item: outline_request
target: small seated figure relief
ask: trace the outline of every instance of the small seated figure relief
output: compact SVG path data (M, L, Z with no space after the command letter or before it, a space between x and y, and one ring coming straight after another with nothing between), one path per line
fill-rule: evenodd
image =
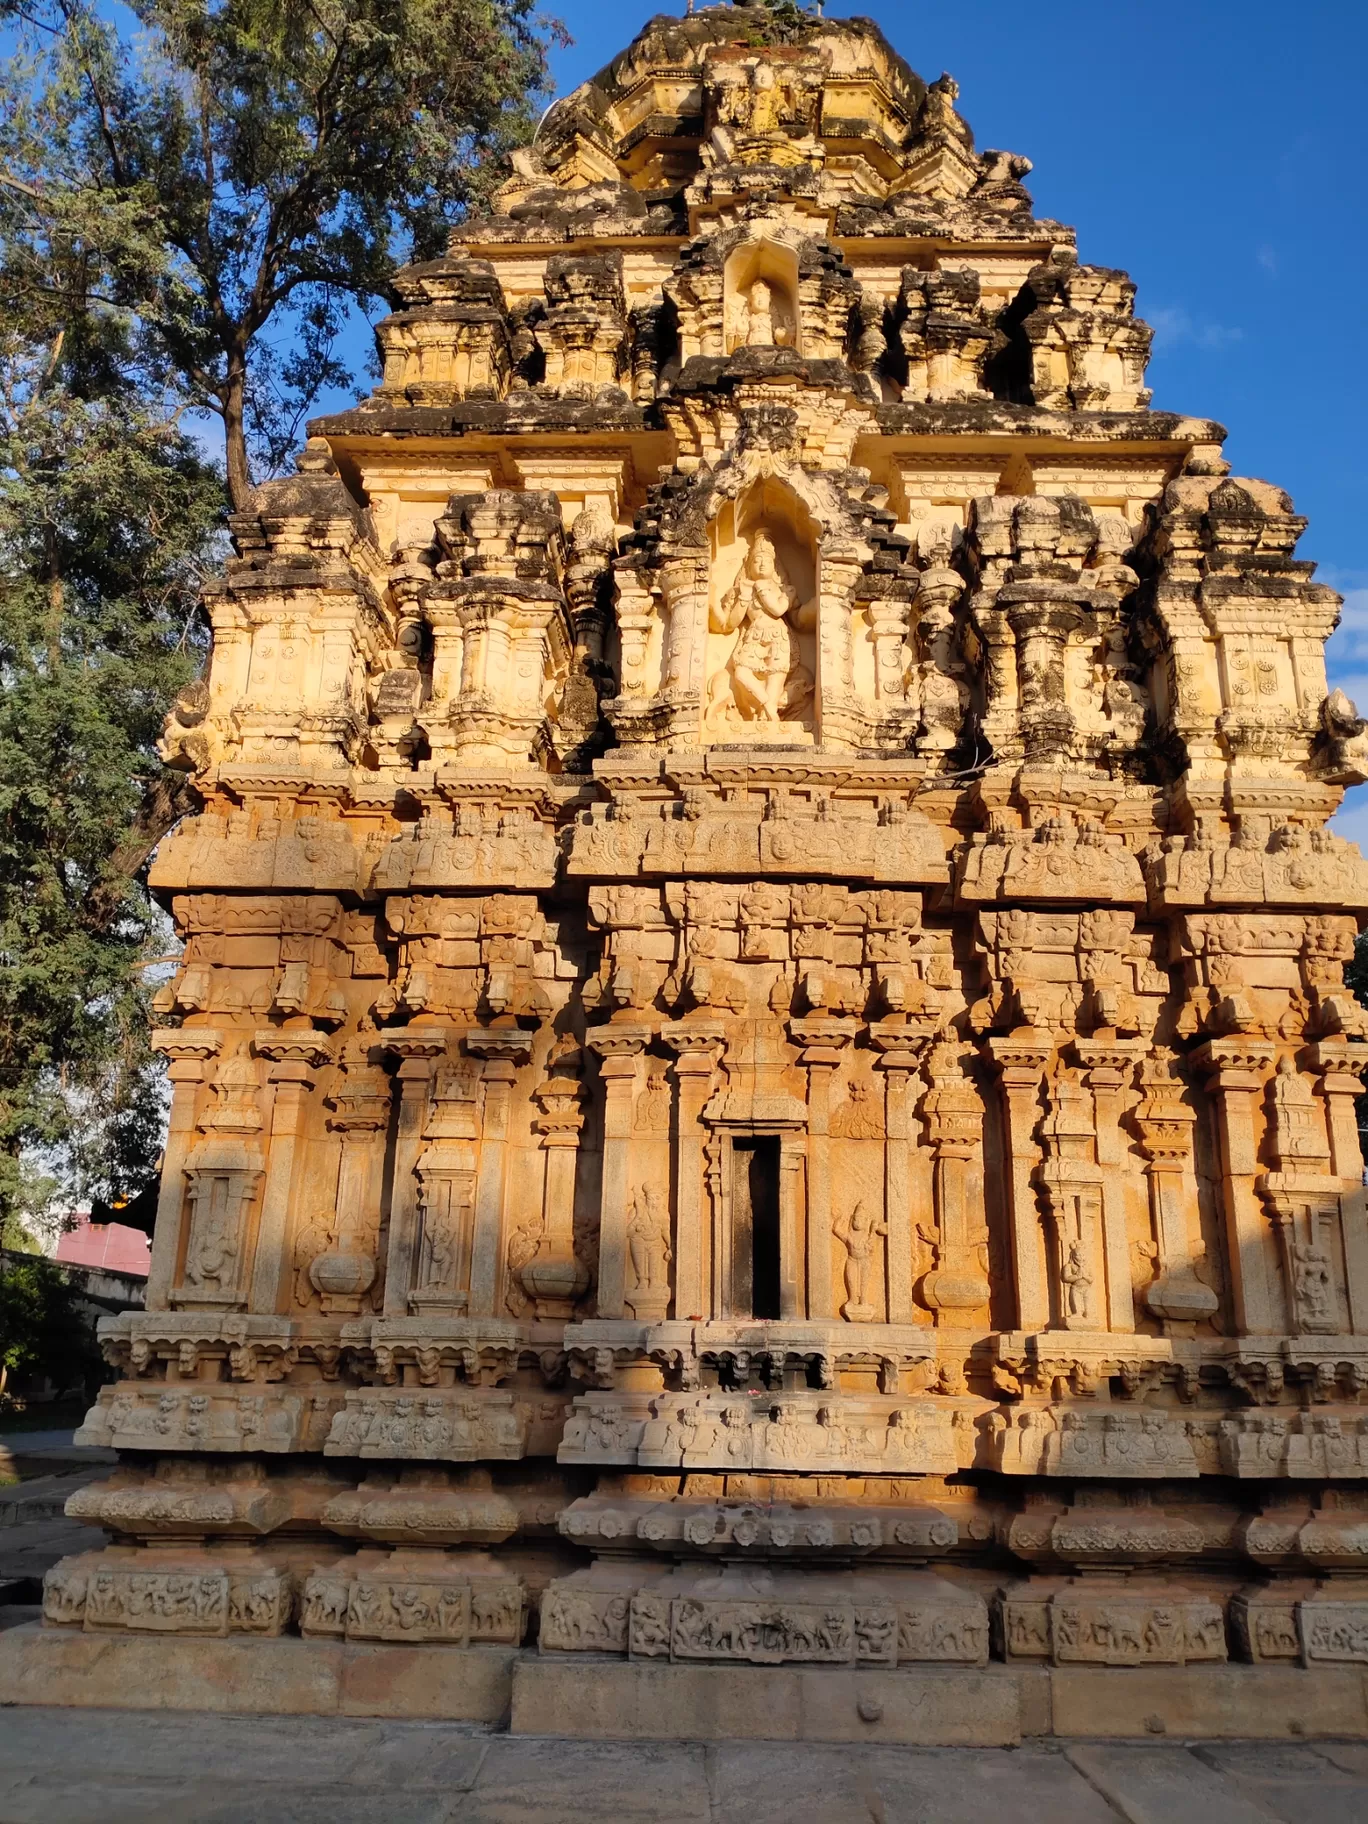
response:
M786 301L767 280L757 279L737 299L735 305L735 347L755 347L792 346L794 340L791 328L786 320Z
M842 1315L851 1322L872 1322L876 1314L869 1297L874 1284L872 1277L881 1238L887 1234L887 1226L883 1219L870 1212L863 1202L858 1202L848 1216L838 1217L833 1224L833 1232L846 1248L845 1280L847 1299L842 1308Z
M742 568L719 605L710 611L709 627L717 635L740 631L727 661L710 677L705 721L712 726L742 722L773 724L796 719L813 695L813 675L801 661L799 633L815 626L815 604L800 604L798 594L782 572L771 536L762 529L753 535Z

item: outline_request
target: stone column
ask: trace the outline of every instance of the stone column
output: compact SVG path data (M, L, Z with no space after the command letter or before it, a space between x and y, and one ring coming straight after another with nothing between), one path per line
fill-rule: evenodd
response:
M1260 1171L1253 1114L1264 1093L1265 1075L1274 1063L1275 1046L1262 1041L1230 1037L1210 1040L1192 1055L1196 1066L1209 1074L1209 1084L1216 1106L1220 1144L1223 1201L1232 1297L1236 1324L1241 1335L1260 1337L1281 1334L1286 1326L1275 1248L1256 1183Z
M1007 1158L1004 1162L1011 1234L1010 1241L1019 1328L1025 1331L1045 1329L1051 1319L1043 1232L1033 1176L1040 1155L1034 1137L1041 1113L1039 1097L1041 1081L1054 1050L1048 1035L1033 1028L1023 1028L1014 1034L989 1038L986 1045L1001 1078Z
M1320 1077L1318 1092L1324 1098L1331 1156L1330 1171L1341 1180L1341 1229L1351 1332L1357 1335L1368 1332L1368 1224L1364 1220L1366 1196L1363 1186L1363 1162L1356 1117L1356 1098L1363 1092L1362 1075L1368 1067L1368 1045L1328 1039L1309 1048L1311 1067Z
M1192 1130L1198 1117L1182 1098L1183 1087L1164 1058L1154 1058L1142 1064L1142 1098L1134 1114L1149 1183L1150 1212L1156 1250L1156 1275L1144 1298L1150 1310L1162 1320L1167 1334L1191 1335L1193 1323L1214 1313L1219 1303L1216 1294L1196 1277L1192 1254L1192 1223L1196 1216L1197 1193L1192 1164Z
M831 1018L811 1018L791 1021L790 1030L808 1072L807 1199L807 1316L810 1321L832 1320L837 1314L831 1274L832 1207L829 1152L830 1085L844 1049L856 1033L856 1021Z
M688 551L671 555L660 572L661 598L669 615L665 628L660 695L669 706L672 737L694 744L698 743L706 680L710 556L706 550L700 553Z
M406 1316L415 1275L419 1219L419 1182L415 1170L423 1148L428 1102L436 1061L445 1055L454 1034L442 1027L414 1027L384 1031L380 1038L386 1049L401 1058L397 1073L400 1096L391 1192L389 1236L383 1315L395 1317Z
M347 1059L341 1078L329 1097L332 1109L326 1125L340 1137L334 1220L327 1245L303 1265L326 1314L358 1315L367 1293L381 1291L376 1285L383 1160L383 1136L388 1120L391 1085L383 1071L369 1067L367 1047Z
M533 1033L515 1027L475 1029L466 1034L466 1050L483 1059L484 1100L472 1243L469 1309L470 1316L494 1316L499 1308L499 1282L504 1252L504 1210L509 1106L518 1066L526 1062L532 1050Z
M706 1292L709 1282L707 1203L705 1184L705 1134L701 1124L701 1112L709 1097L724 1043L724 1030L720 1022L681 1021L664 1025L660 1036L675 1055L676 1123L674 1199L675 1215L674 1259L676 1320L687 1322L719 1317Z
M249 1309L273 1314L279 1310L291 1260L288 1242L298 1156L304 1136L308 1105L319 1068L332 1060L332 1042L326 1034L314 1031L269 1030L258 1031L254 1042L257 1053L269 1060L268 1078L275 1086L265 1180L252 1269Z
M575 1255L573 1230L577 1161L584 1116L581 1104L585 1091L577 1073L579 1053L575 1053L576 1069L562 1068L554 1059L548 1067L548 1076L533 1096L543 1111L534 1123L540 1134L544 1161L542 1228L535 1256L521 1268L522 1286L533 1300L535 1316L542 1320L567 1320L574 1315L574 1303L588 1287L588 1271Z
M889 1323L904 1324L919 1321L913 1298L917 1252L910 1179L911 1112L909 1106L909 1088L932 1030L932 1022L870 1027L870 1039L881 1054L877 1067L883 1071L885 1086L885 1181L884 1218L886 1225L887 1314Z
M1130 1101L1129 1090L1137 1060L1144 1050L1143 1040L1078 1039L1072 1047L1093 1095L1096 1121L1096 1159L1101 1171L1103 1249L1106 1278L1106 1327L1112 1332L1134 1332L1135 1319L1125 1201L1125 1182L1129 1148L1120 1123Z
M780 1172L779 1195L780 1229L780 1318L789 1321L800 1320L803 1315L797 1277L800 1249L801 1185L805 1151L803 1134L786 1128L780 1135Z
M597 1315L603 1319L620 1319L625 1316L626 1230L631 1193L629 1180L632 1125L639 1057L653 1034L646 1026L609 1026L589 1032L586 1042L600 1057L600 1075L604 1083L605 1099L597 1306Z
M196 1100L207 1062L218 1053L224 1040L221 1032L206 1027L156 1030L151 1037L151 1046L169 1059L168 1076L173 1085L145 1300L146 1310L167 1310L179 1260L185 1202L184 1163L194 1142Z
M983 1104L977 1092L965 1076L954 1044L947 1042L936 1046L925 1068L929 1086L922 1107L934 1156L934 1199L939 1242L935 1267L925 1278L921 1297L934 1314L937 1328L962 1328L969 1320L965 1315L989 1305L990 1289L975 1246L970 1238L969 1176L983 1127Z

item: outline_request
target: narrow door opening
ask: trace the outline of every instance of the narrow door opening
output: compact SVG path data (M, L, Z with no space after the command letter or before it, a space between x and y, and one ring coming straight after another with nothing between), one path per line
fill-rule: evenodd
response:
M780 1227L779 1196L780 1144L777 1136L737 1139L734 1143L733 1210L734 1253L733 1292L736 1313L762 1319L780 1318Z

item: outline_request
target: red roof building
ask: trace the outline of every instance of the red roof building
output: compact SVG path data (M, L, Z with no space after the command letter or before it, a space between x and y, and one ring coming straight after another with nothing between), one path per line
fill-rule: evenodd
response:
M98 1224L92 1222L89 1212L77 1212L74 1218L75 1226L60 1236L54 1258L60 1262L144 1277L148 1274L150 1262L150 1239L139 1230L118 1223Z

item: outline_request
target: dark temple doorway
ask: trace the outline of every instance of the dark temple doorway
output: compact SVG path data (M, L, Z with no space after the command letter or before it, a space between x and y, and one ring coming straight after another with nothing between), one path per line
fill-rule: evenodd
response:
M779 1193L780 1141L774 1136L734 1140L733 1201L733 1233L734 1237L733 1290L735 1315L749 1315L759 1319L777 1319L780 1315L780 1232Z

